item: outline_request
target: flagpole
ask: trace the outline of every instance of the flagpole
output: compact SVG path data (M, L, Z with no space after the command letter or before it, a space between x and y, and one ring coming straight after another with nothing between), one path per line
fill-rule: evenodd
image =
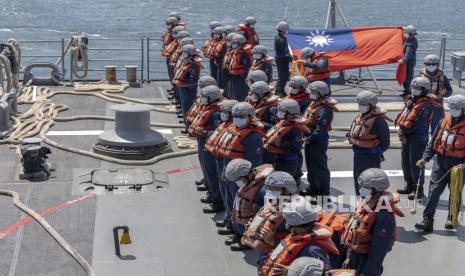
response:
M339 15L340 15L345 26L350 29L351 28L346 17L337 1L335 0L329 0L328 12L327 15L326 24L325 28L336 28L336 10ZM382 90L380 88L376 78L371 68L367 67L366 68L372 80L373 81L378 94L382 94Z

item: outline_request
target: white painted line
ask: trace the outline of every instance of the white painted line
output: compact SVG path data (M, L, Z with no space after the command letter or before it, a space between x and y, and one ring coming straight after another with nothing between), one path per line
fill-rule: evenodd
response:
M80 130L78 131L51 131L47 132L46 136L97 136L104 132L103 130ZM172 130L170 129L154 129L163 134L164 134L168 135L173 134Z
M353 171L331 171L331 178L353 178ZM403 176L403 171L401 170L384 170L388 176L389 177L399 177ZM425 176L429 176L431 175L431 171L430 170L426 170L425 172ZM302 177L305 178L307 178L307 172L304 172Z
M37 93L37 86L33 86L33 90L32 101L36 102L34 101L36 101Z

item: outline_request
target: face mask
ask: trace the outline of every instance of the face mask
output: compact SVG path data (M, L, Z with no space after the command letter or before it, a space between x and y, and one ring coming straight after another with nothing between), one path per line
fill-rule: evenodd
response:
M359 113L363 114L369 111L369 106L364 105L360 105L358 106L359 112Z
M207 105L208 103L208 99L203 97L202 97L200 101L201 105Z
M166 30L169 31L171 30L171 25L166 25Z
M449 112L450 113L452 117L457 118L461 116L462 114L462 110L456 109L450 109Z
M271 190L267 189L265 193L265 200L268 202L277 202L277 201L281 195L281 192L276 190Z
M435 72L437 70L437 66L435 65L427 65L426 68L427 71L430 72Z
M313 100L317 100L318 99L318 95L311 93L310 95L310 99Z
M240 44L234 43L231 44L232 48L237 48L239 45Z
M289 93L294 95L298 93L299 91L299 89L291 87L289 90Z
M215 34L212 36L216 39L219 39L220 37L220 35L219 34Z
M278 110L278 114L277 114L280 119L284 119L286 117L286 113Z
M253 54L253 58L256 60L260 60L262 58L262 54Z
M190 57L189 56L187 53L183 53L182 56L185 60L186 59Z
M257 95L253 94L250 96L250 100L255 103L256 101L257 103L259 99Z
M371 196L372 192L371 190L363 187L361 188L360 189L360 195L362 198L366 198L370 196Z
M229 120L229 114L225 113L222 112L220 115L222 121L225 122Z
M253 29L255 28L255 25L254 24L250 24L249 27Z
M227 40L226 45L227 47L231 47L232 45L232 43L228 41Z
M411 88L412 95L415 96L419 96L423 93L422 92L420 89L412 88Z
M240 188L244 187L248 184L243 180L237 180L236 182L235 180L236 185Z
M406 33L404 33L404 37L405 39L409 39L410 35Z
M233 118L233 120L234 124L238 127L241 127L247 125L248 121L247 118L240 118L237 117Z

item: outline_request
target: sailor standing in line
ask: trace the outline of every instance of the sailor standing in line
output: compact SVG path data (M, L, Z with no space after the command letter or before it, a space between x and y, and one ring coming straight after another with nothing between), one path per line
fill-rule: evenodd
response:
M241 34L235 34L232 39L232 51L229 64L228 65L228 71L230 75L229 86L228 92L230 99L234 99L240 101L244 101L247 95L248 87L245 80L252 64L252 53L250 47L246 43L246 39Z
M428 200L423 213L423 221L414 226L425 231L433 231L434 217L437 206L441 195L446 187L451 185L451 174L450 170L455 166L462 171L465 169L465 117L464 113L465 107L465 96L461 95L453 95L448 100L448 105L450 110L440 122L438 126L435 130L421 160L416 163L421 168L435 156L431 177ZM447 229L454 229L456 226L452 220L450 212L445 227ZM460 199L462 195L455 195ZM459 205L456 210L461 210ZM462 201L458 200L459 204Z
M173 35L172 29L178 25L179 21L176 17L167 17L165 21L166 25L166 29L164 33L163 33L161 37L162 45L162 53L170 43L174 40ZM170 59L167 55L166 58L166 62L168 75L170 80L172 79L173 75L173 70L170 64ZM162 56L164 56L163 53Z
M226 37L226 47L225 52L223 57L222 70L222 79L224 87L223 96L229 99L233 99L233 95L232 94L230 85L231 79L231 75L229 70L232 57L233 57L234 48L232 48L232 40L236 33L229 33Z
M239 24L238 29L237 27L236 33L243 35L245 37L246 41L245 43L250 47L248 48L253 48L254 46L259 45L259 40L258 35L255 30L256 18L252 16L250 16L245 19L245 24Z
M211 193L212 203L210 204L210 208L206 208L202 211L205 213L211 213L218 212L223 210L223 202L220 194L218 177L216 169L216 164L215 157L209 152L205 150L205 144L208 138L222 122L220 112L222 97L219 87L211 85L202 89L200 102L203 107L200 113L198 113L189 128L189 133L198 139L198 147L202 162L201 165L203 167L204 177L206 181L206 185Z
M361 173L367 169L372 168L381 168L381 163L384 159L383 154L390 146L390 131L387 121L393 121L386 115L386 111L381 110L376 106L378 102L378 96L374 92L366 90L358 93L357 98L359 113L354 120L347 135L349 142L352 146L354 154L353 159L353 166L354 186L356 195L359 195L359 191L358 178Z
M404 97L410 94L410 85L414 76L414 69L416 65L416 53L418 46L418 42L415 35L417 35L417 31L415 27L411 25L404 27L404 35L405 39L404 44L404 56L397 62L400 64L406 63L406 79L404 83L403 82L404 92L399 96Z
M430 83L430 91L435 97L440 106L433 108L433 115L431 125L431 132L434 132L440 120L444 119L444 110L443 106L444 98L450 97L453 92L449 79L445 76L444 71L439 68L440 58L436 55L427 55L424 60L425 68L420 72L420 76L424 77L429 79Z
M210 31L211 31L209 36L207 40L204 44L202 48L202 51L205 57L210 59L209 60L210 70L210 75L214 78L216 79L217 77L218 72L218 68L215 63L213 58L212 57L212 53L215 47L215 44L218 43L221 38L218 34L215 34L214 29L221 26L221 23L217 21L212 21L209 23Z
M313 82L318 80L323 81L327 84L331 94L331 82L330 78L331 74L329 66L329 61L327 57L317 55L314 49L306 47L301 50L300 54L300 58L304 61L303 65L305 69L303 75L305 76L309 83Z
M260 70L264 72L267 76L267 82L268 84L272 82L273 80L273 75L272 77L273 69L273 58L267 55L267 49L265 46L261 45L257 45L252 49L253 59L253 63L250 69L250 71Z
M275 59L277 67L278 76L278 80L276 88L276 94L281 97L286 96L285 89L286 84L290 77L289 72L289 64L293 59L288 46L286 35L289 29L289 24L286 22L279 22L276 27L277 33L274 39Z
M306 90L308 86L308 82L306 78L302 76L294 76L291 80L289 84L288 95L284 98L288 99L292 99L297 101L299 105L301 116L305 112L307 108L310 103L310 95L307 90Z
M331 129L331 125L333 118L333 112L338 110L336 107L337 101L329 97L329 90L325 82L321 81L316 81L310 84L310 95L312 102L306 110L304 116L310 130L309 134L305 136L305 161L308 173L307 177L310 185L309 195L313 196L320 195L330 195L330 172L327 164L328 160L327 153L329 141L329 135L328 133Z
M402 194L409 194L408 199L415 199L416 185L418 182L420 186L418 190L417 198L421 200L424 196L423 186L424 182L424 175L420 174L421 169L416 166L416 162L421 159L428 142L428 134L429 124L431 123L433 108L440 106L437 102L429 93L430 85L429 79L422 77L418 77L413 79L410 87L412 95L407 97L404 108L400 112L397 117L395 123L400 127L398 132L400 140L402 144L402 166L406 187L397 191Z

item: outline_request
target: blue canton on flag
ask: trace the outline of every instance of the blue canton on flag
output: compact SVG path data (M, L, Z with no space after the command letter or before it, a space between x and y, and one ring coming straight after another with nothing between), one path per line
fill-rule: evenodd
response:
M288 42L292 50L301 49L305 47L309 47L313 49L318 52L326 52L337 51L352 50L356 48L357 46L354 38L351 29L290 29L287 35Z

